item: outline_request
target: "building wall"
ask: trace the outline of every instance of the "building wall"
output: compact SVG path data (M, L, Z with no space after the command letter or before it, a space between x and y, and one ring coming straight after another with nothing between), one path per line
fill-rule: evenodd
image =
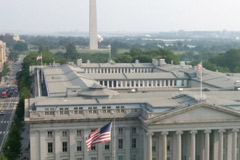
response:
M3 65L6 61L6 43L4 43L4 42L0 40L0 70L2 70L3 66Z
M101 127L108 123L110 119L106 121L94 122L87 121L83 122L67 123L57 123L31 124L30 128L30 137L31 155L31 159L38 160L49 160L53 159L60 160L87 160L96 158L96 160L104 160L109 158L112 159L114 142L108 143L99 144L95 145L95 149L93 148L89 151L87 151L85 143L85 138L88 136L92 129L96 129ZM115 138L113 137L111 138L116 140L115 141L116 160L122 156L124 160L133 160L136 156L136 160L143 160L143 149L144 151L143 142L143 131L138 120L126 120L122 119L115 122ZM63 152L63 142L67 142L67 152ZM52 143L52 152L49 152L48 147L48 143ZM81 149L77 152L77 143L81 142ZM136 142L136 145L132 144L132 140ZM122 149L121 146L120 141L122 141ZM107 145L109 144L109 150Z

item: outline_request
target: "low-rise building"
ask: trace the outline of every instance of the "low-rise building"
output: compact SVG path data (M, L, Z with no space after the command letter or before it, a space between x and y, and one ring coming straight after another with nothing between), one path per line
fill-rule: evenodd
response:
M235 86L237 81L240 77L239 74L231 75L203 70L203 94L200 98L200 78L193 68L183 63L176 65L167 64L162 60L153 60L153 63L133 63L127 64L105 63L83 63L78 59L78 65L69 64L60 66L55 64L43 67L35 66L30 68L30 72L34 79L33 97L25 100L25 121L30 124L30 143L31 159L38 160L131 160L210 160L240 160L240 140L239 136L240 120L240 106L239 93ZM114 121L111 142L94 145L88 152L85 144L88 134L108 123L110 121Z

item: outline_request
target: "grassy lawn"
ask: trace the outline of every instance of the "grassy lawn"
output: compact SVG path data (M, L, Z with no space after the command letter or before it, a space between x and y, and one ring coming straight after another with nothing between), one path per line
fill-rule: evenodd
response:
M117 54L122 54L126 52L127 52L131 51L127 49L119 49L117 52Z
M100 53L105 54L103 53L108 54L109 52L109 50L100 50L102 49L98 50L86 50L88 49L84 50L80 49L82 50L77 50L79 54L80 53L84 53L93 54Z
M185 53L184 51L174 51L175 55L181 55Z
M174 51L175 55L181 55L187 52L185 51ZM194 55L198 55L200 53L195 51L194 54Z

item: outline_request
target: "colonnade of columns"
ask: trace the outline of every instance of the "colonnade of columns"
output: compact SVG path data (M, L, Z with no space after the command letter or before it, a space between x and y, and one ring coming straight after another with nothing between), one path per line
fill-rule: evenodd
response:
M112 68L108 67L110 68L84 68L86 74L87 73L151 73L153 72L153 68L152 67L140 68L126 68L128 67L122 68Z
M238 151L240 154L240 149L237 145L238 138L238 134L239 130L237 129L226 129L212 130L206 129L208 130L201 130L181 131L177 131L171 132L171 136L175 136L176 140L174 146L178 149L174 150L171 150L171 153L168 152L168 143L167 139L170 132L149 132L146 134L148 147L147 160L152 160L153 158L157 160L166 160L169 158L171 160L185 160L183 159L192 160L211 160L209 159L218 160L238 160L238 155L239 157ZM162 146L159 149L160 156L156 159L153 155L152 144L154 134L159 135L161 140L158 144ZM211 141L211 137L212 138L217 139L217 146L210 148L210 143L213 143L213 139ZM189 137L190 143L183 140L183 134L185 137ZM183 151L182 147L188 145L189 145L187 151ZM200 132L204 138L199 141L196 139L200 137ZM200 145L202 150L201 152L197 151L197 147L199 148ZM196 152L199 152L197 157ZM217 135L216 138L212 136ZM201 145L199 143L200 141ZM170 155L170 157L167 156ZM215 134L210 134L213 133Z
M175 80L171 79L173 80L101 80L98 82L102 85L107 87L108 88L138 88L155 87L187 87L187 81L189 80Z

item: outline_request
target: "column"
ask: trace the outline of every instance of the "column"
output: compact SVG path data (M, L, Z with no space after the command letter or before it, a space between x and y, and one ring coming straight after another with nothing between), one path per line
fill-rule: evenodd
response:
M125 141L126 139L125 144L126 148L125 146L126 151L125 154L126 155L125 160L130 160L130 149L131 141L130 136L131 132L130 134L130 129L128 126L126 129L126 137Z
M226 131L224 130L219 130L219 160L223 160L223 133Z
M196 144L196 137L197 131L193 131L189 132L191 133L191 153L190 160L195 160L196 156L195 150Z
M126 81L122 81L122 88L126 88Z
M139 130L139 139L138 137L137 142L139 142L137 145L138 150L139 148L139 154L140 152L139 157L140 155L139 159L141 160L145 160L144 155L145 146L144 143L144 134L145 130L142 128L140 129ZM117 156L116 160L118 158Z
M200 160L204 160L205 156L205 149L206 151L205 146L205 135L204 131L201 131L199 132L200 136L200 157L201 155Z
M119 88L118 84L119 86L119 81L117 79L116 81L116 88Z
M143 160L147 160L148 154L148 150L144 147L148 145L147 142L147 134L144 129L142 130L143 134L143 144L142 148L143 154Z
M154 87L157 87L157 80L154 80Z
M60 132L62 131L58 130L56 130L54 131L55 139L55 148L54 146L55 154L55 159L60 159L60 153L62 152L61 147L62 146L60 138Z
M111 81L112 85L111 88L114 88L114 81Z
M175 160L181 160L182 158L182 137L181 137L183 133L182 131L178 131L176 132L177 138L177 159Z
M97 149L97 153L98 157L99 160L104 159L103 152L105 145L105 143L101 143L97 145L96 144ZM110 143L111 149L113 149L113 145L112 147ZM71 160L71 159L70 158L70 160ZM74 159L73 158L73 160L74 160Z
M148 143L147 148L148 152L147 156L148 154L148 159L146 160L152 160L152 137L153 133L149 132L147 134L147 145Z
M144 88L145 86L146 80L142 80L142 84Z
M205 135L205 160L209 160L210 145L210 138L209 134L211 133L211 130L206 130L204 131Z
M238 131L240 130L236 129L233 129L232 132L233 136L232 134L233 138L232 136L232 146L233 144L232 149L232 160L237 160L237 139Z
M30 129L30 158L35 160L39 160L41 158L39 157L40 153L39 138L39 133L36 131L31 131Z
M89 133L90 132L86 129L84 129L83 132L84 132L83 135L84 135L83 142L83 147L84 155L83 160L87 160L91 159L89 158L89 154L87 150L87 146L84 144L86 144L86 140L85 137L88 137Z
M212 147L214 147L213 152L213 160L219 160L218 155L219 157L219 132L216 130L213 131L214 146Z
M74 159L74 154L76 150L75 136L76 134L75 135L75 130L71 129L70 131L69 129L69 147L70 159Z
M163 160L167 160L167 138L168 132L163 132L161 133L163 141L162 143L163 145L162 159Z
M138 82L138 88L142 87L141 86L140 83L141 85L141 80L138 80L137 84Z
M232 153L233 149L232 151L233 147L232 149L233 144L232 146L233 142L232 144L233 140L233 137L232 130L228 129L226 132L227 138L227 150L226 148L227 152L226 151L227 155L227 160L232 160Z
M46 132L45 131L41 131L39 132L40 136L40 141L39 145L40 149L40 157L38 158L42 159L45 159L47 154L47 144L45 140L46 137L45 136Z

